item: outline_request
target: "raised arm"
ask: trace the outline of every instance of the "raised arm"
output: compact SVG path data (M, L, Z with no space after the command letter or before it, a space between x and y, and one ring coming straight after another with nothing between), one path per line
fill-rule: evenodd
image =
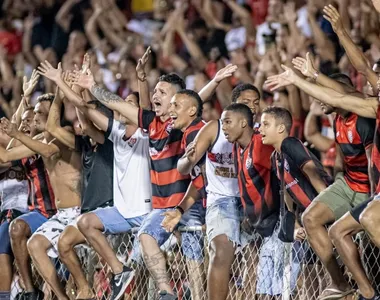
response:
M70 28L70 23L72 19L71 9L78 3L81 1L75 0L66 0L59 10L55 18L56 23L60 25L64 32L68 32Z
M48 132L52 135L59 141L71 149L75 149L75 135L61 126L61 109L63 104L63 100L60 95L58 88L53 102L51 106L46 126Z
M357 114L364 117L371 118L376 118L376 115L378 104L377 98L364 99L349 95L345 95L328 88L319 86L303 79L296 75L293 70L283 65L281 66L286 71L281 74L272 76L267 79L266 84L271 87L272 91L280 87L293 84L308 94L324 103L334 107L343 109Z
M298 57L294 58L292 61L293 64L295 69L299 70L304 76L312 79L318 84L322 86L330 88L334 90L343 94L346 93L344 89L339 83L325 75L319 72L314 65L309 52L306 53L306 58Z
M85 116L83 112L81 112L77 107L76 110L77 116L81 126L83 134L88 136L94 140L96 142L100 144L104 144L105 140L104 132L96 128L92 122Z
M4 132L10 136L18 140L32 151L29 152L25 151L19 147L14 148L8 152L10 152L19 150L24 156L12 157L12 160L15 160L31 156L37 153L44 157L44 158L48 158L57 153L61 150L53 143L49 144L43 143L30 137L19 131L17 129L16 125L12 123L6 118L2 118L1 122Z
M151 105L149 91L149 87L148 83L146 79L146 71L145 67L151 53L150 47L148 47L143 56L138 60L138 64L137 65L136 70L138 81L139 96L140 108L149 110L151 109Z
M81 87L89 90L95 98L110 109L118 112L130 120L134 124L138 125L138 120L139 108L126 102L119 96L110 92L98 85L96 83L91 72L88 70L87 74L76 73L76 77L75 77L73 82Z
M184 155L180 158L177 164L177 170L182 174L190 174L191 171L202 157L203 157L215 140L218 129L218 121L211 121L203 127L198 133L193 142L189 144Z
M365 76L372 86L374 90L377 90L377 82L378 78L376 73L371 69L364 54L355 44L345 29L342 22L341 17L336 8L331 5L324 7L324 18L330 22L335 32L338 36L339 40L341 44L344 48L347 55L350 61L354 67L357 71Z
M35 152L24 145L23 144L16 147L10 148L12 149L7 150L3 147L0 144L0 163L5 163L10 162L32 156L33 155L37 153ZM13 138L11 141L12 142Z
M12 123L16 123L17 127L20 126L21 122L21 117L25 110L29 105L29 101L32 93L33 93L34 89L38 82L40 76L37 72L36 70L33 70L30 80L28 81L26 76L23 77L23 96L18 107L18 108L15 113L12 117Z
M199 95L203 102L204 102L210 99L215 92L221 81L232 76L234 72L238 69L236 65L235 65L230 64L225 67L219 70L211 81L205 86L202 89L199 93Z

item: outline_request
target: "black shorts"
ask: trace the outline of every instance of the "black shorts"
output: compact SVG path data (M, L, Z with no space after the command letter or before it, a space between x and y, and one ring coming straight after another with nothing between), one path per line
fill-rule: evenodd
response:
M360 224L360 217L361 213L365 210L367 206L374 198L374 195L367 200L353 208L350 212L350 213L355 220Z

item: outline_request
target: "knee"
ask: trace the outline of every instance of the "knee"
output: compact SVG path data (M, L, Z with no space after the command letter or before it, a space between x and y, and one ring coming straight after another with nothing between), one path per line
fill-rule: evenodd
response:
M303 213L302 218L302 222L306 230L311 230L318 226L319 224L318 219L316 215L313 210L307 210Z
M359 218L360 223L365 230L370 232L373 231L376 225L380 225L377 221L378 221L378 216L372 211L368 209L365 209L361 214Z
M73 247L74 246L69 235L70 234L64 233L61 234L58 240L58 244L57 245L60 258L61 257L66 257L68 253Z
M29 254L33 256L33 254L34 254L42 250L43 250L41 246L43 243L41 240L41 237L38 235L34 235L28 240L27 245L27 247Z
M329 228L328 233L329 237L334 245L343 237L343 233L339 225L339 222L336 222Z
M30 229L28 225L25 221L16 219L10 224L9 233L11 240L16 241L20 241L27 238L30 234Z
M93 218L93 214L89 213L90 214L85 214L80 217L77 223L78 228L81 233L86 236L88 235L89 231L91 231L91 230L93 226L91 225Z
M227 241L212 241L212 243L210 251L210 259L213 266L225 266L230 264L234 257L234 250L231 244L231 242ZM230 251L227 249L231 248Z

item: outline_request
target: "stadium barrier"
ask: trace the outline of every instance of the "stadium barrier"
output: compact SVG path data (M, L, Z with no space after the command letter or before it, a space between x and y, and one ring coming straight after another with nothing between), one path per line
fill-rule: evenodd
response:
M307 241L283 244L276 238L262 238L258 237L245 247L237 251L231 271L228 300L264 300L269 299L298 300L314 300L328 284L330 279L318 259L309 248ZM179 300L207 300L207 286L208 252L207 239L202 227L181 227L161 248L167 259L168 273L170 277L170 283L177 294ZM136 270L134 278L125 292L124 300L154 300L158 298L156 289L153 281L143 264L136 264L129 259L136 238L137 228L130 232L120 235L109 235L108 239L120 261L131 266ZM110 292L109 281L111 277L111 270L92 248L86 245L78 245L76 249L89 282L96 294L96 300L109 300ZM379 292L380 275L378 248L372 245L367 236L359 234L355 239L367 272L374 286ZM181 236L182 232L199 233L204 243L203 251L204 257L202 262L190 261L181 254ZM76 288L72 278L66 268L59 260L54 260L59 275L71 300L76 298ZM44 283L33 266L34 282L45 294L45 299L55 299L48 285ZM16 271L13 282L11 299L19 299L22 291L22 283ZM355 288L355 284L350 273L345 271L349 283ZM267 295L278 296L273 298Z

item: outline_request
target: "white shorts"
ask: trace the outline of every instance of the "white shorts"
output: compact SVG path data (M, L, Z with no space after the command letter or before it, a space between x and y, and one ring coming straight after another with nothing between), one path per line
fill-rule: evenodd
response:
M58 241L60 234L64 231L65 227L72 223L79 216L81 211L80 207L71 207L73 208L58 209L58 212L40 227L37 230L33 235L38 235L36 234L42 235L49 240L52 246L47 253L49 257L54 258L58 257L58 251L57 247Z

